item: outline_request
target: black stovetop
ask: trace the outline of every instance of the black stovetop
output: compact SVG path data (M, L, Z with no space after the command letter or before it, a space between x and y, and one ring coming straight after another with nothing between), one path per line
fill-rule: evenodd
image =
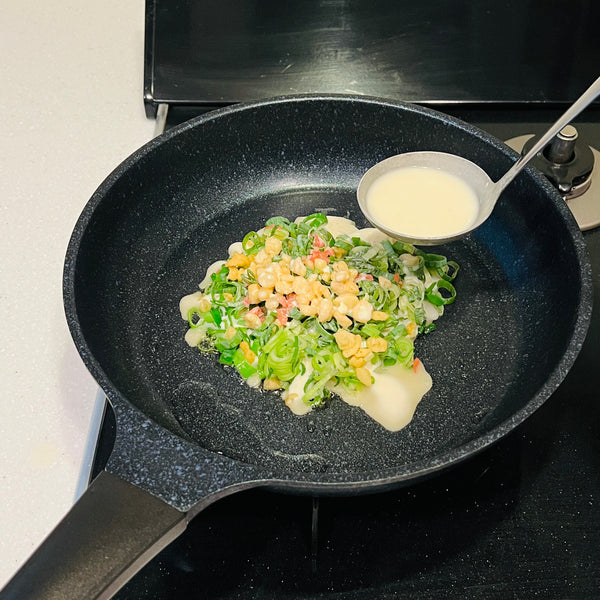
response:
M286 599L531 599L599 598L600 594L600 264L600 228L584 233L593 266L595 306L588 337L578 360L556 393L525 423L493 447L453 469L417 485L371 496L317 499L256 490L233 494L198 514L185 533L148 564L114 597L120 600L146 600L251 598ZM217 3L195 0L147 0L145 100L149 116L161 102L169 106L167 127L226 103L282 94L309 92L356 92L427 104L477 125L502 139L543 131L559 115L561 106L574 99L597 76L600 36L596 35L600 4L584 0L550 3L516 0L499 3L438 0L431 2L332 0L283 2L272 0L227 0ZM578 120L579 133L592 145L600 149L600 108L597 103ZM115 421L108 407L98 446L94 472L100 470L110 450Z

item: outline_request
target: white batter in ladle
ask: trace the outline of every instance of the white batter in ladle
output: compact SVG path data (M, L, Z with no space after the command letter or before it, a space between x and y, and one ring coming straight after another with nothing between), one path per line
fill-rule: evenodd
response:
M428 151L406 153L390 157L376 164L365 173L359 184L357 194L360 207L368 220L376 227L391 237L415 244L428 245L440 244L461 238L481 225L490 215L499 197L505 188L532 159L568 124L600 94L600 78L598 78L537 142L526 155L518 159L502 178L495 182L478 166L467 159L448 153Z

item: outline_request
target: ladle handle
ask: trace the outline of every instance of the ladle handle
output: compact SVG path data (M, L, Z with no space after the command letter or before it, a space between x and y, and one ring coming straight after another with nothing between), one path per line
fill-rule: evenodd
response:
M505 187L509 184L537 153L542 149L567 125L577 116L594 100L600 95L600 76L573 104L534 145L527 154L519 158L511 168L494 186L498 195L503 191Z

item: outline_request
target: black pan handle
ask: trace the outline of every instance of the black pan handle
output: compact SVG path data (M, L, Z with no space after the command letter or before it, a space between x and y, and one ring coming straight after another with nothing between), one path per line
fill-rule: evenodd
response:
M188 521L187 515L141 489L104 470L94 480L72 509L0 593L0 600L106 600L116 593L138 570L185 530Z

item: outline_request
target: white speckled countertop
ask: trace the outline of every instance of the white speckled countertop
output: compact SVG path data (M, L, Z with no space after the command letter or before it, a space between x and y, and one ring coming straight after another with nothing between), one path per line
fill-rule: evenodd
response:
M81 361L72 342L63 313L61 281L64 253L75 221L93 191L119 162L152 137L154 122L145 118L143 100L144 3L113 0L95 3L68 0L46 3L35 0L6 0L0 4L0 41L2 88L0 99L2 134L0 141L0 263L1 267L0 312L2 327L0 340L0 589L73 505L83 464L97 388Z

